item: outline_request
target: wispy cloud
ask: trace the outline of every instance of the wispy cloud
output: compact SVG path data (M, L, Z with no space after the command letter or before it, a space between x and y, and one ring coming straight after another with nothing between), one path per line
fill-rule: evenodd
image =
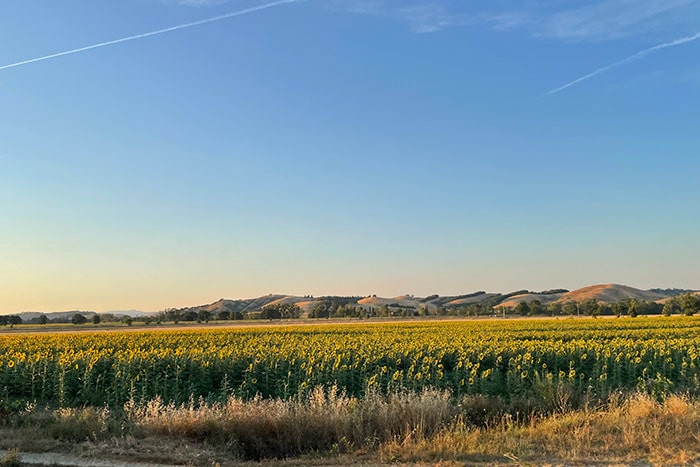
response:
M484 24L498 31L521 31L538 37L571 41L599 41L612 40L654 32L666 32L684 24L689 25L700 16L700 0L592 0L585 2L578 0L492 0L485 2L458 0L305 0L308 5L357 14L380 16L404 23L415 33L437 32L448 27ZM227 3L245 3L245 0L158 0L168 3L187 6L215 6Z
M452 9L449 1L435 0L409 1L405 0L327 0L314 2L335 10L358 14L366 14L380 16L402 22L408 25L411 31L418 33L425 33L438 31L447 27L462 24L464 17Z
M698 4L697 0L605 0L569 9L564 9L544 15L539 26L541 35L557 38L580 40L608 40L620 38L666 28L682 20L686 9L694 4Z
M694 35L659 44L636 53L616 62L597 69L592 72L578 78L561 86L547 92L546 95L549 95L557 93L612 69L620 66L640 59L647 55L660 50L685 44L700 39L700 31Z
M279 0L277 1L240 10L226 14L188 23L178 25L145 33L130 36L73 49L33 58L13 63L0 66L0 70L8 69L57 58L117 44L141 39L180 30L202 25L244 15L282 5L296 2L298 0Z
M678 25L691 22L696 16L688 15L689 8L697 7L694 11L700 14L700 0L592 0L586 3L575 0L495 0L488 2L469 2L461 0L311 0L311 3L353 13L378 15L404 22L415 32L428 32L437 31L449 26L460 26L478 24L486 24L498 31L520 30L539 37L565 40L590 41L612 40L646 33L671 30ZM194 2L215 0L180 0Z

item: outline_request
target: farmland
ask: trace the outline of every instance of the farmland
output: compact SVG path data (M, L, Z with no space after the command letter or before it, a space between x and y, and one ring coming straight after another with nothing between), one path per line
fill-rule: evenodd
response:
M400 461L411 462L501 463L516 459L537 463L549 462L625 462L636 460L682 463L700 462L700 426L699 379L700 319L694 317L421 321L225 327L207 325L124 330L118 328L73 332L25 332L19 327L0 335L0 449L17 448L21 451L60 452L103 459L123 457L127 451L133 460L202 465L315 455L319 463L355 463L358 455L371 463Z
M142 403L155 399L179 404L192 400L222 402L233 396L248 401L256 396L286 400L305 395L317 387L334 387L349 396L361 398L370 393L386 394L427 389L445 390L454 396L484 395L530 410L550 410L561 404L564 390L568 404L578 405L594 401L605 401L611 393L637 391L659 397L672 393L694 394L700 387L700 319L675 317L621 319L422 322L315 326L257 327L217 329L4 335L0 337L0 397L3 405L42 403L63 407L96 406L120 407L128 401Z

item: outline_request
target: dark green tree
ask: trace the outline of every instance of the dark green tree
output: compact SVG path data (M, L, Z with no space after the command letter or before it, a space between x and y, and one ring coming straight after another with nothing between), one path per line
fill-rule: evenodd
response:
M7 316L7 324L9 324L12 326L22 324L23 322L20 316L16 315L9 315L11 316Z
M692 293L688 292L678 297L680 307L686 316L691 316L695 314L698 310L698 297Z
M552 316L557 316L562 314L563 312L561 303L557 302L553 302L547 305L547 312Z
M204 322L208 323L211 318L211 314L208 310L204 309L201 309L197 314L197 318L198 322Z
M515 308L516 313L522 316L526 316L529 315L530 311L530 307L527 302L523 301L517 304Z
M680 306L677 299L673 298L664 304L662 314L665 316L669 316L673 314L678 314L681 310Z
M545 313L545 309L540 300L533 300L533 301L529 303L530 311L530 315L535 315L533 316L542 315Z
M629 301L628 308L628 315L633 318L638 316L638 308L639 310L638 302L634 299L633 299Z
M562 304L562 314L572 316L577 314L578 312L578 305L576 302L572 301L568 301Z
M87 322L87 318L81 314L77 313L73 315L71 319L71 323L75 325L81 325L86 323Z
M231 312L227 309L225 309L218 312L217 317L218 320L230 320L231 318Z

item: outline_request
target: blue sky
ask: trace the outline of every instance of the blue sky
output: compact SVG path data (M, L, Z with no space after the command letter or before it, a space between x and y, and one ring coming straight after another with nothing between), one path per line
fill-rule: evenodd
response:
M639 287L700 287L697 234L700 230L700 131L700 40L655 51L550 95L546 92L651 47L700 32L700 0L572 1L308 0L279 5L221 21L0 70L0 313L34 310L90 309L99 311L135 308L152 310L269 293L415 295L578 287L613 281ZM0 3L0 66L256 7L265 3L246 0L217 1L129 0L114 2L36 0Z

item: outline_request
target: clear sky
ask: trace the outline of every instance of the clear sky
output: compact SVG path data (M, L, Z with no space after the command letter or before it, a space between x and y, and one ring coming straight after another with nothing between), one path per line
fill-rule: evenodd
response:
M271 7L231 18L0 70L0 314L24 311L162 309L272 293L418 295L577 287L614 281L641 288L666 287L700 288L700 183L700 40L671 43L700 32L700 0L493 1L421 0L305 0ZM262 5L265 1L149 0L36 0L0 3L0 66L210 18ZM643 50L671 42L554 93L549 92Z

